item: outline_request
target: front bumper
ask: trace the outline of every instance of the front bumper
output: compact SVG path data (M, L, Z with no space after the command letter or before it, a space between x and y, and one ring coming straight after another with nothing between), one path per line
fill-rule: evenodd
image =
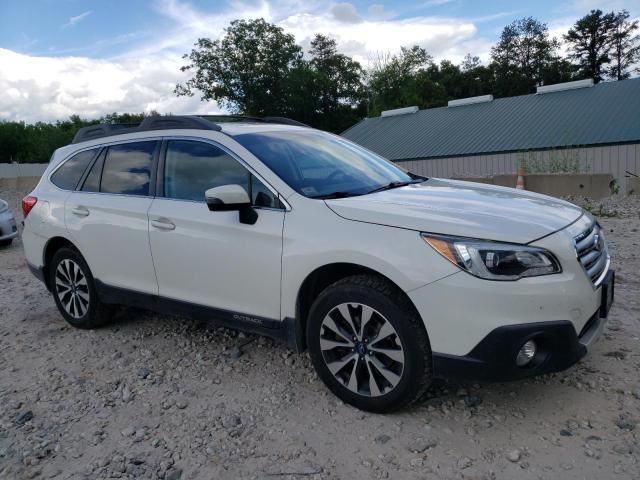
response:
M433 370L435 376L443 378L457 378L490 381L510 381L565 370L585 356L589 348L602 334L614 293L614 271L609 271L603 284L601 305L596 312L592 315L579 333L570 321L553 321L503 326L493 330L466 355L461 356L433 353ZM527 340L535 340L537 347L537 352L531 363L523 367L517 366L515 360L519 350Z

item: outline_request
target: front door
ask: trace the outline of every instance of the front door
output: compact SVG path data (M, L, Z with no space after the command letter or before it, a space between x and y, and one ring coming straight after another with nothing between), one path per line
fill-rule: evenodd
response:
M164 162L159 170L158 191L149 211L151 249L161 296L219 309L235 314L280 320L280 286L283 224L285 212L273 191L268 188L241 163L223 148L207 142L177 139L167 141ZM240 223L238 211L211 212L205 203L205 190L226 184L239 184L249 192L258 213L258 220L252 225Z

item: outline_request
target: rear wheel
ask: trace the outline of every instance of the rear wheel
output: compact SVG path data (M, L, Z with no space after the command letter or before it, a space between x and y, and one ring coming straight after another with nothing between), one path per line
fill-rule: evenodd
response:
M420 397L431 383L431 353L427 335L421 320L408 300L397 288L384 279L371 275L358 275L346 278L330 286L318 296L311 309L307 329L307 338L311 359L320 377L333 392L344 401L364 410L379 412L393 411L411 403Z
M57 251L54 255L49 268L49 283L58 309L68 323L75 327L85 329L95 328L105 324L112 318L113 307L101 303L98 297L93 277L88 266L80 254L74 249L66 247Z

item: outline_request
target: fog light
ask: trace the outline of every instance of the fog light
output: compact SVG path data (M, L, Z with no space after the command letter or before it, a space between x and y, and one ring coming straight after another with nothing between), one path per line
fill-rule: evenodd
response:
M523 367L530 363L535 356L537 351L537 346L534 340L527 340L521 348L518 353L516 359L516 363L519 367Z

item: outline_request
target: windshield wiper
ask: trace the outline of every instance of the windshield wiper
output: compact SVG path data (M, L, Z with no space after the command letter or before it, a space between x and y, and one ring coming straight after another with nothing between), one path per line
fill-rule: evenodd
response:
M356 193L343 191L336 191L329 193L310 197L316 199L324 199L322 200L331 199L338 199L361 195Z
M392 189L406 186L410 184L421 183L425 180L421 179L417 179L410 181L394 181L376 188L366 193L369 194L378 192Z

